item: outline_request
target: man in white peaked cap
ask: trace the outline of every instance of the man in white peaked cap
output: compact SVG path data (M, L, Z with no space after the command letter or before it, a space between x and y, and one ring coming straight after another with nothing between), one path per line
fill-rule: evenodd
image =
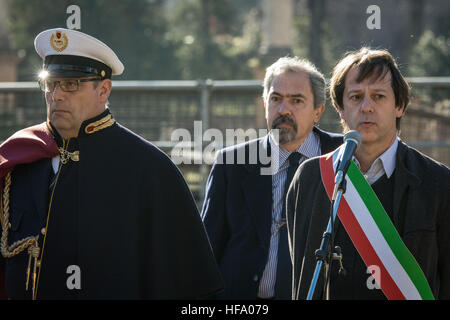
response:
M44 31L35 38L35 48L43 60L43 68L39 75L39 84L45 95L47 110L47 122L17 132L0 146L0 188L2 195L1 218L2 228L0 264L4 264L7 297L11 299L169 299L206 297L220 291L222 283L209 243L193 198L180 172L165 154L153 145L116 122L106 104L112 88L110 77L123 73L124 67L114 52L101 41L77 31L58 28Z

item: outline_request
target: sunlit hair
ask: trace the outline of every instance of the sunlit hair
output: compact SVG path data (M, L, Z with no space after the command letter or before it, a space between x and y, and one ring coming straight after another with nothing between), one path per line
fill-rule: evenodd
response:
M297 57L282 57L266 69L266 72L263 84L264 88L263 95L263 99L266 101L268 97L268 93L273 80L277 76L288 72L295 73L305 72L309 77L314 99L313 103L315 108L325 104L326 97L325 84L325 79L324 77L311 62Z
M329 86L330 98L334 108L338 111L344 109L343 100L343 94L345 87L345 80L349 70L353 67L358 68L359 72L356 80L358 84L368 78L375 80L382 79L390 72L391 78L391 84L395 97L395 103L396 107L406 109L409 103L410 90L410 86L400 72L397 64L391 54L386 50L374 50L363 46L360 50L347 53L343 59L334 67ZM399 130L401 117L396 119L396 129Z

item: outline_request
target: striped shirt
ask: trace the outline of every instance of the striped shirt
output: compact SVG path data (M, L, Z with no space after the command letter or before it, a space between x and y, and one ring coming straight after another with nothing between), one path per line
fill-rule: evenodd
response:
M272 217L271 236L269 250L268 260L260 282L258 293L258 298L272 298L275 294L275 283L277 263L278 245L279 234L277 231L280 224L283 207L284 197L284 189L289 163L288 158L291 153L278 146L269 134L270 147L272 151L272 155L279 155L278 167L272 176ZM300 164L307 159L321 154L319 137L312 131L297 150L302 156L299 162Z

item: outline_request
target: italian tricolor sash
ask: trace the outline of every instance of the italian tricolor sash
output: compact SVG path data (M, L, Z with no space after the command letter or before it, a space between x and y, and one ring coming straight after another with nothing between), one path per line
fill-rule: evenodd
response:
M379 200L370 186L352 160L346 176L347 183L346 190L341 199L337 214L358 252L367 266L376 266L379 271L379 277L375 277L380 288L389 300L419 300L424 299L433 300L434 298L426 278L423 272L415 259L403 242ZM335 171L338 165L340 148L320 158L320 168L323 183L330 199L333 197Z

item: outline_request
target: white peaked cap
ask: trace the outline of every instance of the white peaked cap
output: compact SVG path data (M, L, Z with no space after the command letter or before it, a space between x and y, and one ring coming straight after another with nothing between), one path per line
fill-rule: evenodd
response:
M74 30L58 28L43 31L36 36L34 43L36 51L44 61L44 69L50 73L55 72L55 74L81 76L98 75L104 78L110 78L111 75L119 75L123 73L124 67L114 51L101 41L87 34Z

